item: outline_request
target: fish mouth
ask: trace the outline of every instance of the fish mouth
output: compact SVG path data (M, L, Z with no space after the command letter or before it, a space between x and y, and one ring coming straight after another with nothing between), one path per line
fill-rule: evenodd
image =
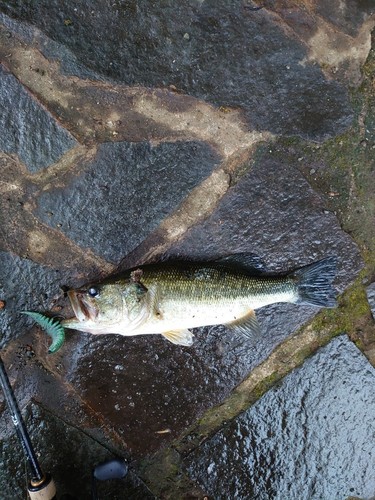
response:
M75 315L79 322L92 320L93 322L97 317L99 312L97 308L85 300L85 296L84 292L79 291L75 290L71 290L67 292L69 299Z

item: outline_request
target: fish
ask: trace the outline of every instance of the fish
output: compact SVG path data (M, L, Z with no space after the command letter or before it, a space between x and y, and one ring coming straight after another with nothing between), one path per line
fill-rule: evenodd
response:
M175 345L191 346L193 342L192 328L223 324L237 334L250 338L258 336L262 332L254 311L270 304L284 302L330 308L336 306L336 292L332 284L336 274L336 257L331 256L284 274L269 274L260 256L249 253L239 253L208 262L182 261L168 261L140 266L98 283L92 283L78 289L69 290L68 294L75 317L61 321L63 327L95 334L117 334L127 336L153 334L160 334Z

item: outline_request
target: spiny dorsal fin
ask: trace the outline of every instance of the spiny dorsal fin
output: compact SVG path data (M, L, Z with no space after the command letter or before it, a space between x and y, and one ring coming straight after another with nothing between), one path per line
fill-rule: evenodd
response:
M250 310L248 314L244 316L239 319L225 325L236 334L244 336L251 339L255 337L259 337L261 333L261 329L255 314L254 310Z
M187 329L183 329L185 330L173 330L162 333L163 336L172 343L177 345L190 346L193 344L194 335Z
M260 274L266 272L266 267L262 259L258 255L251 253L239 253L226 256L216 260L215 262L232 267L239 268L249 273L256 274Z

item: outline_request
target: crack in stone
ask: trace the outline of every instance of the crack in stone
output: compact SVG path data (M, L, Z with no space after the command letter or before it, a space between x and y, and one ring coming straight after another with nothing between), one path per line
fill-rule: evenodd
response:
M182 95L166 90L124 86L84 80L74 77L66 77L59 73L59 63L47 59L37 50L29 47L14 36L9 40L6 28L0 24L0 55L9 69L47 109L61 123L66 127L77 140L86 145L111 141L148 141L153 142L202 140L216 148L223 158L221 166L188 196L171 216L164 220L156 231L160 242L144 254L147 259L164 252L172 242L179 238L197 222L210 215L226 192L230 184L229 174L237 169L249 155L257 143L274 138L269 132L249 131L239 111L218 108L187 95ZM82 145L65 154L58 163L32 176L28 175L25 169L19 169L18 176L22 182L18 192L25 210L29 211L28 226L35 228L32 232L24 228L21 232L29 234L29 248L23 248L21 254L25 253L40 262L43 258L53 254L51 240L61 241L77 255L85 255L85 261L96 259L90 252L80 249L57 231L46 227L30 215L35 197L24 199L24 192L30 192L30 183L38 192L64 185L64 176L75 169L75 164L84 157L93 157L96 151L93 147L89 150ZM113 270L112 266L98 258L96 267L109 272ZM17 223L23 226L22 218Z
M215 146L224 157L229 157L236 150L250 147L259 141L269 139L272 135L268 132L249 132L240 112L216 107L203 102L197 98L163 89L151 89L84 80L77 77L68 77L61 74L59 64L44 57L38 50L28 47L14 36L10 39L6 37L7 29L0 24L0 57L3 63L14 75L48 110L59 122L63 124L78 141L88 144L93 142L132 141L148 140L152 142L188 140L202 140Z
M206 179L199 185L184 199L180 205L170 216L163 220L157 229L132 252L123 259L118 268L119 271L138 265L142 263L154 261L163 256L168 250L172 243L176 243L180 239L192 228L198 223L209 217L214 211L223 197L227 192L231 185L231 177L250 159L253 148L248 148L243 150L238 154L234 154L225 161Z
M3 214L1 229L2 236L0 246L2 250L10 251L24 257L29 258L35 262L53 267L78 268L82 274L107 275L113 270L113 266L93 253L90 249L83 249L74 243L61 232L40 222L32 213L38 194L45 189L50 189L52 180L54 181L54 186L63 185L64 177L67 173L75 170L78 174L77 161L83 162L80 168L95 154L95 149L89 150L83 146L78 146L64 155L56 164L45 170L34 174L28 172L24 165L13 156L6 153L0 153L0 161L3 179L0 184L0 191L2 195L0 202L0 210ZM60 252L63 247L65 252Z
M347 33L343 29L341 30L322 15L317 12L317 7L308 0L290 2L283 9L283 4L278 5L273 4L272 9L263 7L288 36L295 37L306 47L308 54L299 64L303 65L315 62L319 64L326 77L330 79L338 73L343 76L354 86L359 85L362 79L361 69L367 58L371 48L371 32L375 25L375 15L370 15L365 19L355 35Z

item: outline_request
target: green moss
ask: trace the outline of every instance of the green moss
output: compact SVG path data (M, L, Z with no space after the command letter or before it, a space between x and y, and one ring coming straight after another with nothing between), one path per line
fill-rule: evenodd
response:
M363 275L363 271L353 285L344 292L338 301L338 307L335 309L330 309L321 311L312 322L312 327L318 330L327 329L331 331L332 335L339 334L344 332L349 333L353 331L364 316L370 316L370 310L365 291L362 283Z
M334 337L346 332L359 348L364 351L375 344L375 334L370 310L365 291L364 283L372 281L375 276L375 204L373 194L373 168L375 152L371 131L375 126L375 87L372 82L375 71L375 52L371 51L367 62L363 69L364 80L360 88L352 91L351 98L354 115L352 125L346 132L319 145L296 138L281 138L272 144L260 145L256 150L252 161L260 162L270 155L300 170L315 190L321 194L328 209L336 214L344 231L351 235L359 247L366 266L356 280L339 298L337 308L323 310L306 326L296 333L297 337L309 331L320 333L311 337L305 336L305 345L292 344L296 349L281 346L276 363L271 365L272 372L251 389L247 389L251 384L237 387L223 404L211 409L168 449L153 459L148 469L154 492L181 491L189 487L185 477L179 474L181 463L181 454L188 453L213 433L250 406L286 375ZM249 162L239 176L252 166Z
M279 371L275 371L270 375L263 379L253 390L247 403L252 404L262 397L266 392L278 382L282 379L283 375Z

